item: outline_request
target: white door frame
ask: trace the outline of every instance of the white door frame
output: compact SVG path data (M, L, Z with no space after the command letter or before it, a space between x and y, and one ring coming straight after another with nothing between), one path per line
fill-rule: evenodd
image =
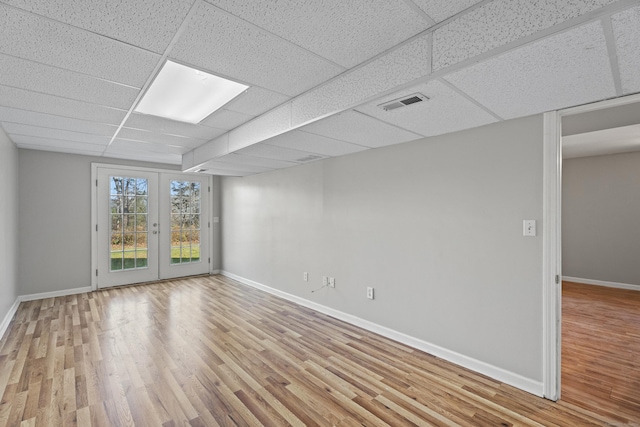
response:
M561 370L562 268L561 214L562 202L562 117L640 102L640 94L636 94L595 103L544 113L543 154L543 397L554 401L560 399L561 381Z
M97 176L98 168L120 169L124 172L131 172L136 171L160 173L181 174L182 172L178 170L130 166L102 163L91 163L91 230L91 268L90 272L91 278L91 289L94 291L98 289L98 277L96 273L98 268L98 241L97 237L98 215L98 185ZM213 235L211 227L207 227L209 252L210 256L213 252ZM214 210L213 208L214 198L212 192L209 201L210 205L208 210L207 223L211 223L211 217ZM213 177L209 175L205 177L210 190L213 186ZM209 273L213 274L212 265L209 262ZM188 173L188 175L193 175L193 173Z

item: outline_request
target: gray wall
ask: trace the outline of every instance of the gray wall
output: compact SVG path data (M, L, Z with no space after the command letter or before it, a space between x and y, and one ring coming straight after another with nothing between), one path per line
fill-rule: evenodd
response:
M640 285L640 152L571 159L563 161L563 194L562 219L563 275L583 279Z
M18 295L17 283L18 263L18 149L0 127L0 182L2 186L2 197L0 197L0 324L4 320Z
M522 219L538 219L538 236L542 233L542 116L507 121L470 130L331 159L288 169L242 178L222 178L222 269L237 275L378 324L537 381L542 380L542 238L522 236ZM321 275L336 277L336 288L310 292L321 286ZM375 301L365 299L365 287L375 287ZM310 272L310 283L302 281L303 271Z
M72 289L91 285L91 162L180 170L178 166L147 163L105 158L19 149L19 233L20 237L18 271L20 295Z

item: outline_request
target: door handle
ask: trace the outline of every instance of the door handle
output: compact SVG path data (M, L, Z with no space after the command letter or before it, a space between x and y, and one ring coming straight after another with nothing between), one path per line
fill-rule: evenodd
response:
M159 233L156 229L155 231L154 229L153 234L158 234Z

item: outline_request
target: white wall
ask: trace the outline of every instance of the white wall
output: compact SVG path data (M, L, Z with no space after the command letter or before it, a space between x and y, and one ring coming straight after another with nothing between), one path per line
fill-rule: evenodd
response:
M86 156L20 149L19 154L19 233L20 237L18 273L20 287L19 294L24 295L86 287L91 285L91 162L180 170L178 166L146 163Z
M575 278L634 285L640 286L640 152L571 159L563 161L563 194L562 221L563 275Z
M538 236L542 236L542 116L535 116L379 149L244 178L222 179L222 267L227 272L400 332L539 383L542 379L542 237L522 237L522 219L538 219ZM325 288L312 294L311 290L320 287L322 275L336 277L336 289ZM374 286L376 299L372 301L365 298L365 287ZM310 283L302 280L304 271L310 272Z
M18 295L17 283L18 265L18 149L0 127L0 182L2 186L2 197L0 197L0 326L4 326L3 322L7 316ZM4 328L0 327L0 339L2 334Z

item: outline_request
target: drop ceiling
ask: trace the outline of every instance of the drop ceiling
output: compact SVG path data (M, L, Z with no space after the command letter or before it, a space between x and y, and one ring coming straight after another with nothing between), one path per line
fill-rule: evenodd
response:
M18 147L24 148L182 165L183 170L201 170L214 175L244 176L475 127L514 118L640 92L640 2L636 0L428 0L287 0L254 2L234 0L50 0L46 2L0 1L0 125ZM249 90L200 123L188 124L132 112L139 100L167 59L251 86ZM386 112L379 104L415 93L423 94L430 100ZM628 145L636 126L618 132Z

